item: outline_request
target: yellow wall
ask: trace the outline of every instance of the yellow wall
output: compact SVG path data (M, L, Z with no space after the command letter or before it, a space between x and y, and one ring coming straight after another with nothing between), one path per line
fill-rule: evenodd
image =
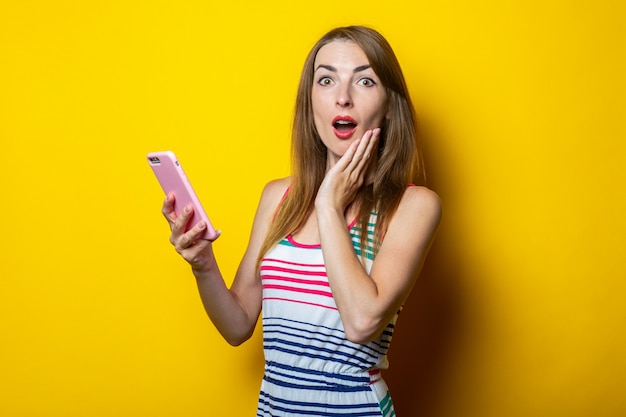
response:
M120 1L99 2L55 1L4 1L0 6L0 231L0 416L244 416L253 414L263 364L259 331L247 345L235 349L224 343L205 317L189 270L168 245L168 229L159 212L162 196L143 155L151 150L172 149L177 152L216 225L225 232L215 246L225 275L232 276L244 248L261 187L267 180L288 174L290 119L297 80L306 52L320 35L333 26L355 23L371 25L387 36L398 54L427 133L426 156L432 185L446 204L444 222L422 278L400 319L389 378L400 416L469 417L534 416L616 416L625 414L626 364L625 242L626 230L625 109L625 8L621 1L501 1L468 2L372 1L304 3Z

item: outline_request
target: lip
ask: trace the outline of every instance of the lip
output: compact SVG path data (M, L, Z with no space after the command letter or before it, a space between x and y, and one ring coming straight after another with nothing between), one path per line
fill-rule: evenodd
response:
M357 122L351 117L347 115L339 115L332 119L333 131L336 137L340 139L349 139L355 132L357 128ZM339 121L346 121L354 124L354 128L348 131L341 131L337 130L334 125Z

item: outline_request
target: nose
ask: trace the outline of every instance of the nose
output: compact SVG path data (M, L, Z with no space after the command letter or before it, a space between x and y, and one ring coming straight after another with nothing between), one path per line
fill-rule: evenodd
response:
M353 103L352 102L349 83L348 85L344 85L342 86L338 89L337 100L337 104L340 108L344 108L351 107Z

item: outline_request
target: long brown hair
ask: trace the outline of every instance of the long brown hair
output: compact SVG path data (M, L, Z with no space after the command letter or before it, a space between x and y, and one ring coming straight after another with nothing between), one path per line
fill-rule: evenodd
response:
M325 45L334 41L345 41L354 42L363 50L372 68L379 78L387 93L388 112L382 127L379 142L379 160L376 169L373 184L363 186L357 195L354 202L359 209L358 221L362 228L361 238L362 248L366 238L365 228L371 212L375 210L378 214L375 231L374 250L380 245L390 218L396 210L408 184L422 184L425 180L422 155L418 139L417 119L400 65L390 45L382 35L373 29L361 26L350 26L333 29L322 37L313 47L306 58L297 94L292 132L292 172L289 192L278 208L258 255L260 260L270 248L283 238L303 226L312 210L317 191L326 174L327 151L315 127L311 100L314 77L314 64L318 51Z

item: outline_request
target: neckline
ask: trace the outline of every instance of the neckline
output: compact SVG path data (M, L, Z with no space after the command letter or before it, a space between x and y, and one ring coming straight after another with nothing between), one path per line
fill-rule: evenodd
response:
M311 244L307 244L298 242L294 239L292 233L288 234L286 238L290 244L294 245L293 246L302 248L307 249L320 249L321 247L321 243ZM357 222L357 218L354 218L351 222L347 227L348 230L352 230L356 224Z

